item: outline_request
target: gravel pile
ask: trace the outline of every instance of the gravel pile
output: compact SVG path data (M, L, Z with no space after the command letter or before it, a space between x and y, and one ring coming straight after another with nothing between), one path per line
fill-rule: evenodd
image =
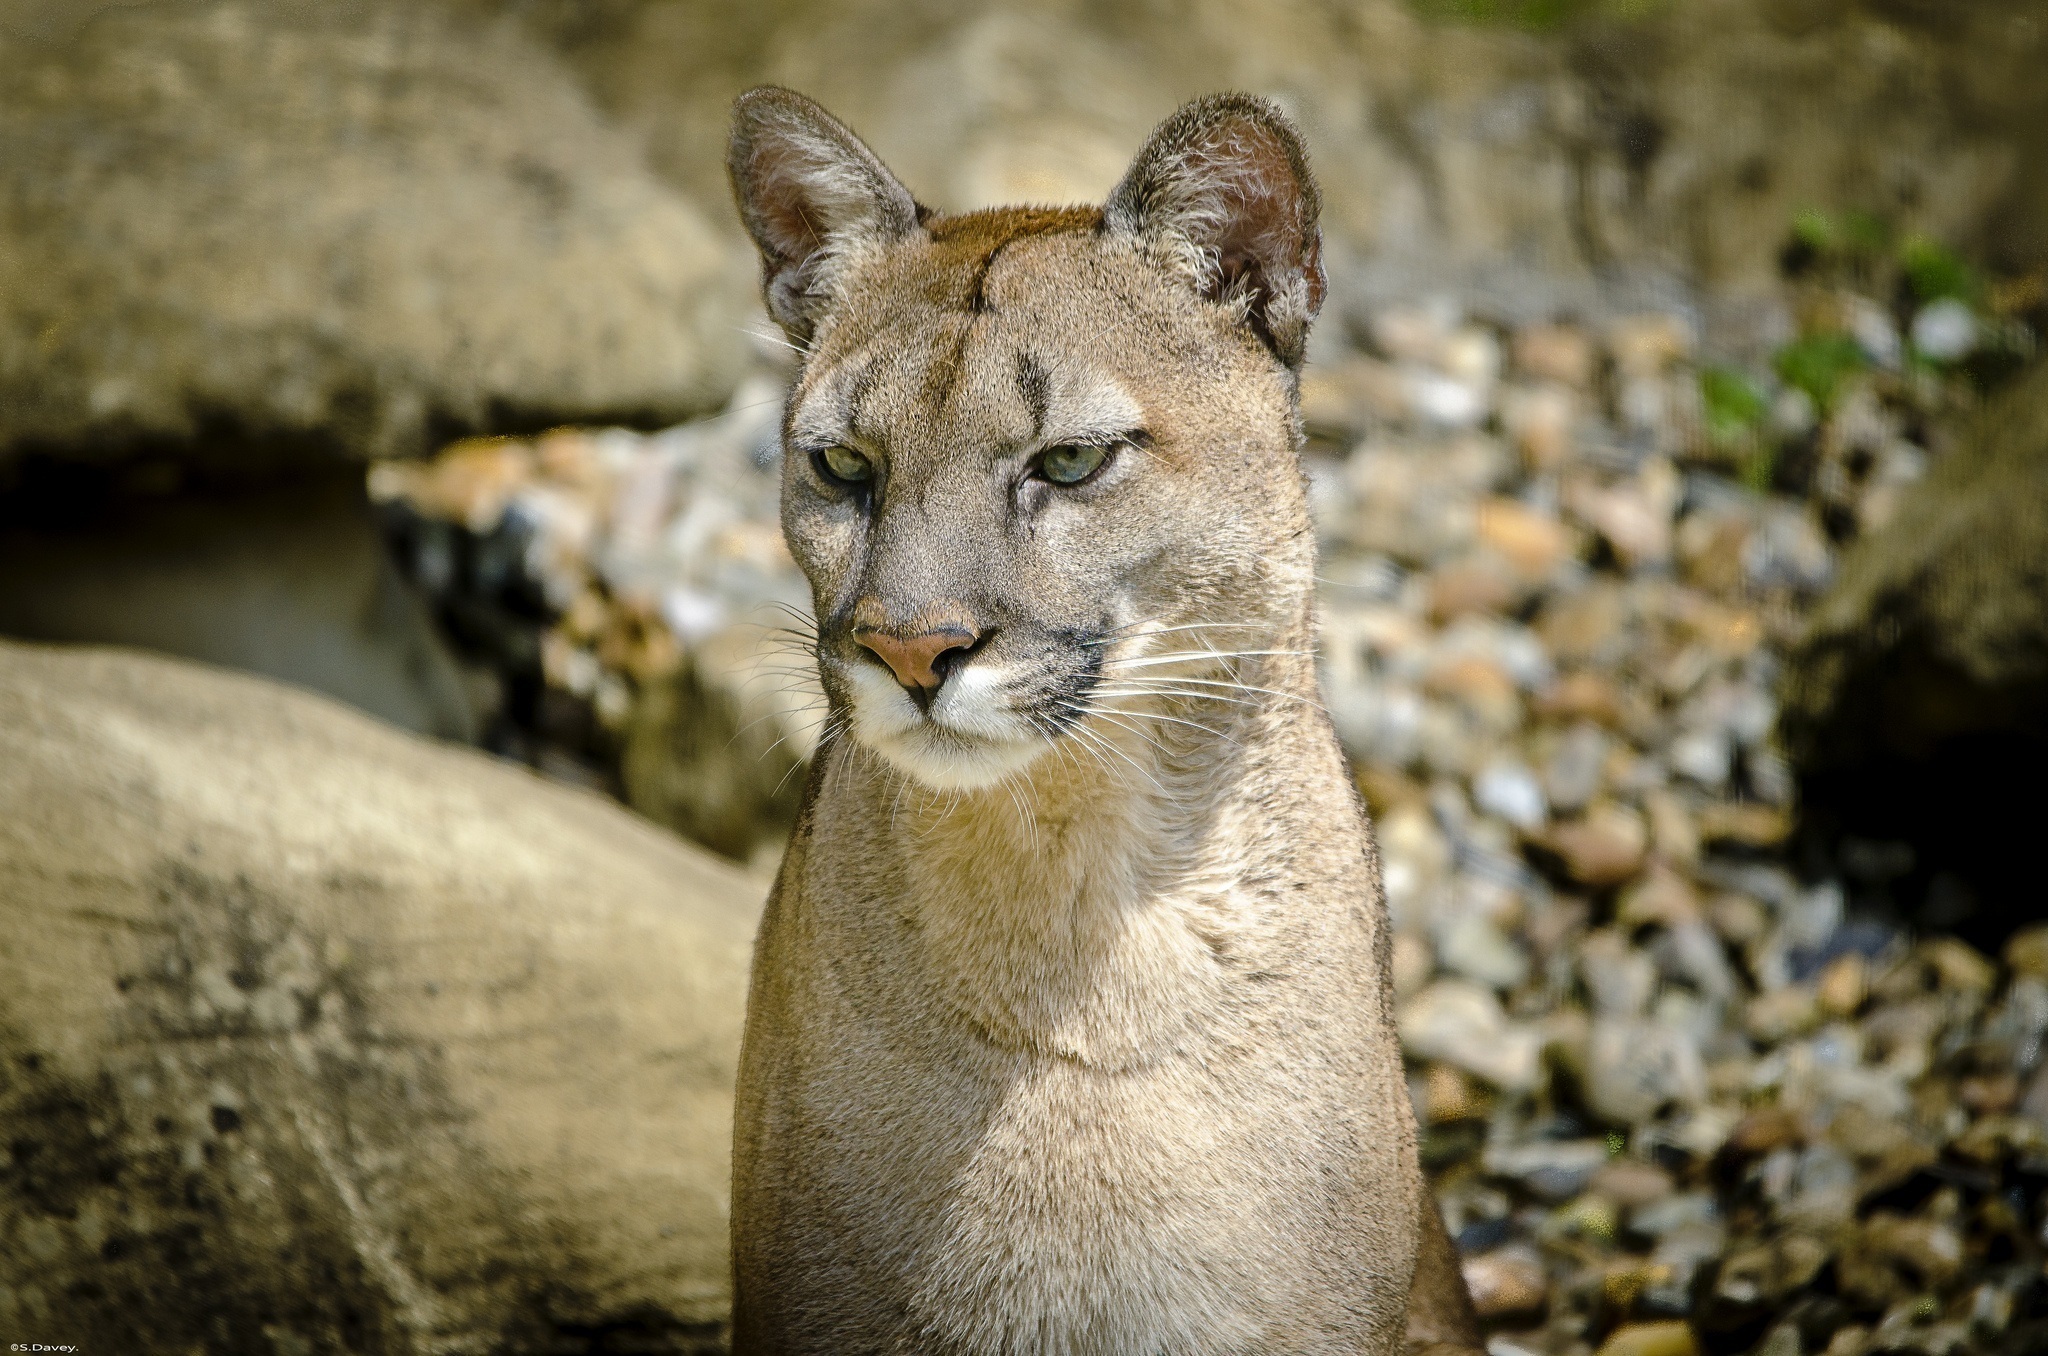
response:
M1794 289L1790 337L1753 371L1703 363L1687 316L1666 313L1506 328L1434 303L1383 308L1305 377L1306 472L1323 544L1323 660L1328 708L1376 816L1395 937L1395 986L1425 1156L1497 1355L2047 1351L2048 927L2019 934L1999 959L1848 907L1911 866L1891 844L1792 869L1795 779L1775 744L1777 668L1844 542L1885 522L1928 466L1972 364L2019 349L2028 337L1927 267L1892 308L1820 275ZM777 379L763 376L720 418L646 437L613 431L458 445L431 464L380 466L372 479L402 553L500 696L499 746L561 774L606 783L641 704L681 672L781 741L777 776L806 752L817 711L776 615L808 597L775 527Z

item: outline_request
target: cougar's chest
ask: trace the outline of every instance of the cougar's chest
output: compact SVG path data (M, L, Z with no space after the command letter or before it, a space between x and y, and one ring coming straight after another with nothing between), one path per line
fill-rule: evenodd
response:
M1318 1156L1305 1142L1275 1154L1274 1131L1242 1088L1187 1065L1104 1076L1056 1059L1030 1059L977 1088L955 1087L950 1108L921 1125L912 1109L864 1146L857 1175L870 1190L885 1181L879 1160L921 1158L924 1172L887 1206L864 1217L882 1224L865 1245L902 1259L901 1301L912 1326L942 1352L1235 1353L1272 1350L1266 1302L1284 1267L1286 1219L1294 1203L1323 1189L1279 1161Z

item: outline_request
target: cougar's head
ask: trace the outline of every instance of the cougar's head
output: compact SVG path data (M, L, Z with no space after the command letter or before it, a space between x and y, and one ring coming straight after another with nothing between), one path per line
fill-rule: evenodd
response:
M804 356L785 416L782 518L789 545L813 587L823 686L855 737L922 782L949 789L987 785L1024 766L1119 703L1205 692L1205 667L1263 649L1306 606L1313 547L1296 458L1295 381L1309 324L1323 297L1316 196L1297 133L1271 104L1241 95L1192 102L1159 128L1102 208L1000 209L945 217L922 207L863 143L815 104L786 90L763 87L739 99L728 160L742 216L762 254L767 308Z

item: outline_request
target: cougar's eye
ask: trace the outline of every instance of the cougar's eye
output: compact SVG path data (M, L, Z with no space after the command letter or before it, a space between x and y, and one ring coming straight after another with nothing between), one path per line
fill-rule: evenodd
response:
M1111 449L1105 446L1089 444L1069 444L1055 446L1046 450L1039 459L1039 472L1046 480L1058 485L1074 485L1084 482L1100 470L1110 457Z
M864 484L873 478L873 467L865 456L844 446L834 445L813 452L812 460L819 473L828 481L848 486Z

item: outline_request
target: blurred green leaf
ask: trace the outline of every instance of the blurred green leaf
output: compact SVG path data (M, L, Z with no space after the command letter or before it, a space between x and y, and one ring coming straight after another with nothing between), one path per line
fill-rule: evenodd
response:
M1867 211L1855 210L1845 214L1842 223L1842 242L1847 249L1875 255L1885 253L1892 244L1892 227L1885 220Z
M1836 242L1836 229L1834 221L1827 213L1814 209L1803 209L1795 213L1793 223L1793 234L1797 241L1816 253L1826 253L1832 250Z
M1726 444L1746 437L1767 412L1768 404L1762 392L1742 373L1723 367L1709 367L1700 372L1700 391L1709 433L1716 443Z
M1923 304L1948 297L1973 305L1981 292L1980 282L1974 271L1952 251L1937 242L1921 236L1913 236L1906 241L1900 250L1900 264L1917 299Z
M1804 337L1780 349L1773 359L1774 370L1783 382L1805 392L1820 410L1829 410L1843 380L1867 367L1868 359L1853 337L1838 331Z

